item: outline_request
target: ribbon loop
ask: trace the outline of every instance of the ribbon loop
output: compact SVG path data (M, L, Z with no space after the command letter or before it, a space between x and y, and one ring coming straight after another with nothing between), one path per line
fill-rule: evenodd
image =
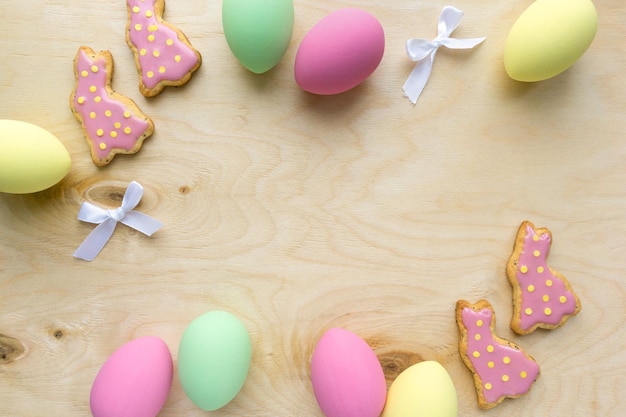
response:
M487 38L472 38L464 39L450 38L451 33L458 27L463 16L463 12L452 6L445 6L440 14L438 22L438 35L432 42L424 39L409 39L406 44L406 51L409 58L416 63L415 67L404 84L403 89L405 94L413 104L415 104L429 79L437 50L441 46L451 49L471 49L483 42Z
M439 45L436 38L434 41L430 41L423 39L411 39L407 41L406 48L406 52L410 59L415 62L422 60L439 47Z
M133 210L139 203L143 195L143 187L138 183L134 181L129 184L122 201L121 206L115 209L103 209L88 202L83 202L79 211L78 220L96 224L99 224L87 237L73 254L74 257L89 261L93 260L103 248L112 235L118 222L137 230L146 235L150 236L163 226L161 222L137 211Z
M459 26L463 16L463 12L460 10L452 6L445 6L442 10L438 23L438 35L445 37L449 37L454 30Z

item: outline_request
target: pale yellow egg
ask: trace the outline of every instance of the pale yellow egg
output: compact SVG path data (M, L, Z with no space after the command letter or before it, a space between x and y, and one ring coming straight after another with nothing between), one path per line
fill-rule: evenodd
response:
M512 79L527 82L541 81L555 76L563 72L576 62L585 52L591 44L597 31L598 19L596 10L591 0L535 0L520 16L512 27L506 40L504 51L504 66L507 73Z
M19 194L33 193L49 188L63 179L69 171L71 164L70 155L64 146L53 134L42 128L26 122L11 120L0 120L0 192Z
M434 361L424 361L411 366L402 372L392 383L388 391L386 403L381 417L457 417L457 397L455 388L449 375L442 365Z

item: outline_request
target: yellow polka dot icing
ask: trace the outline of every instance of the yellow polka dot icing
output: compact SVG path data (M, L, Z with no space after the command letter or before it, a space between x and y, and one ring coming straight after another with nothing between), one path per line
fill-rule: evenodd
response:
M506 398L513 398L518 397L528 392L540 373L539 367L535 360L530 356L519 346L495 335L495 314L490 304L483 300L474 305L464 300L458 300L456 308L456 321L460 331L459 350L464 363L472 373L477 390L479 407L487 409L494 407ZM490 324L479 326L478 323ZM475 336L480 333L480 337Z
M187 38L181 31L163 20L164 0L127 0L129 11L127 30L127 42L135 54L137 66L140 75L140 91L147 97L156 95L167 85L182 85L190 79L192 73L197 70L201 63L200 53L192 47ZM142 30L133 30L141 27Z
M552 329L563 325L567 319L580 311L580 301L573 291L567 279L557 272L548 267L547 260L552 241L552 234L546 229L537 229L529 222L523 222L518 231L513 252L507 264L507 276L513 288L514 312L510 327L519 334L527 334L539 327L548 329Z
M144 139L150 136L154 129L153 123L146 115L142 113L133 101L113 91L111 84L111 77L113 69L112 57L108 51L103 51L97 54L88 47L80 47L74 61L76 81L71 97L70 105L74 115L81 124L84 133L91 150L92 160L98 165L104 165L110 162L117 153L136 153L140 148Z

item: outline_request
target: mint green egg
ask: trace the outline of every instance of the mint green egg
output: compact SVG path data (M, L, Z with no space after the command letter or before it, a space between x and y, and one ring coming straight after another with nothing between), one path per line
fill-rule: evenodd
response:
M230 49L241 64L251 72L259 74L268 71L278 63L285 53L292 37L294 21L294 8L292 0L224 0L222 4L222 19L224 34Z
M226 405L236 396L243 386L249 370L251 358L251 344L249 334L241 321L230 313L216 310L203 314L192 321L185 330L180 342L178 356L178 372L182 387L189 399L197 406L206 411L216 410Z

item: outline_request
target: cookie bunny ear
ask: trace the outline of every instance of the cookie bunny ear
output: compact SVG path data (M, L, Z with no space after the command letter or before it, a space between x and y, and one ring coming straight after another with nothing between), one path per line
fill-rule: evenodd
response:
M572 316L578 314L581 308L580 300L573 290L569 282L564 276L547 265L547 259L552 241L552 236L550 230L543 228L537 228L530 222L524 221L519 228L515 242L513 252L507 264L507 277L513 288L513 316L511 322L511 328L518 334L529 334L538 328L553 329L560 327Z

